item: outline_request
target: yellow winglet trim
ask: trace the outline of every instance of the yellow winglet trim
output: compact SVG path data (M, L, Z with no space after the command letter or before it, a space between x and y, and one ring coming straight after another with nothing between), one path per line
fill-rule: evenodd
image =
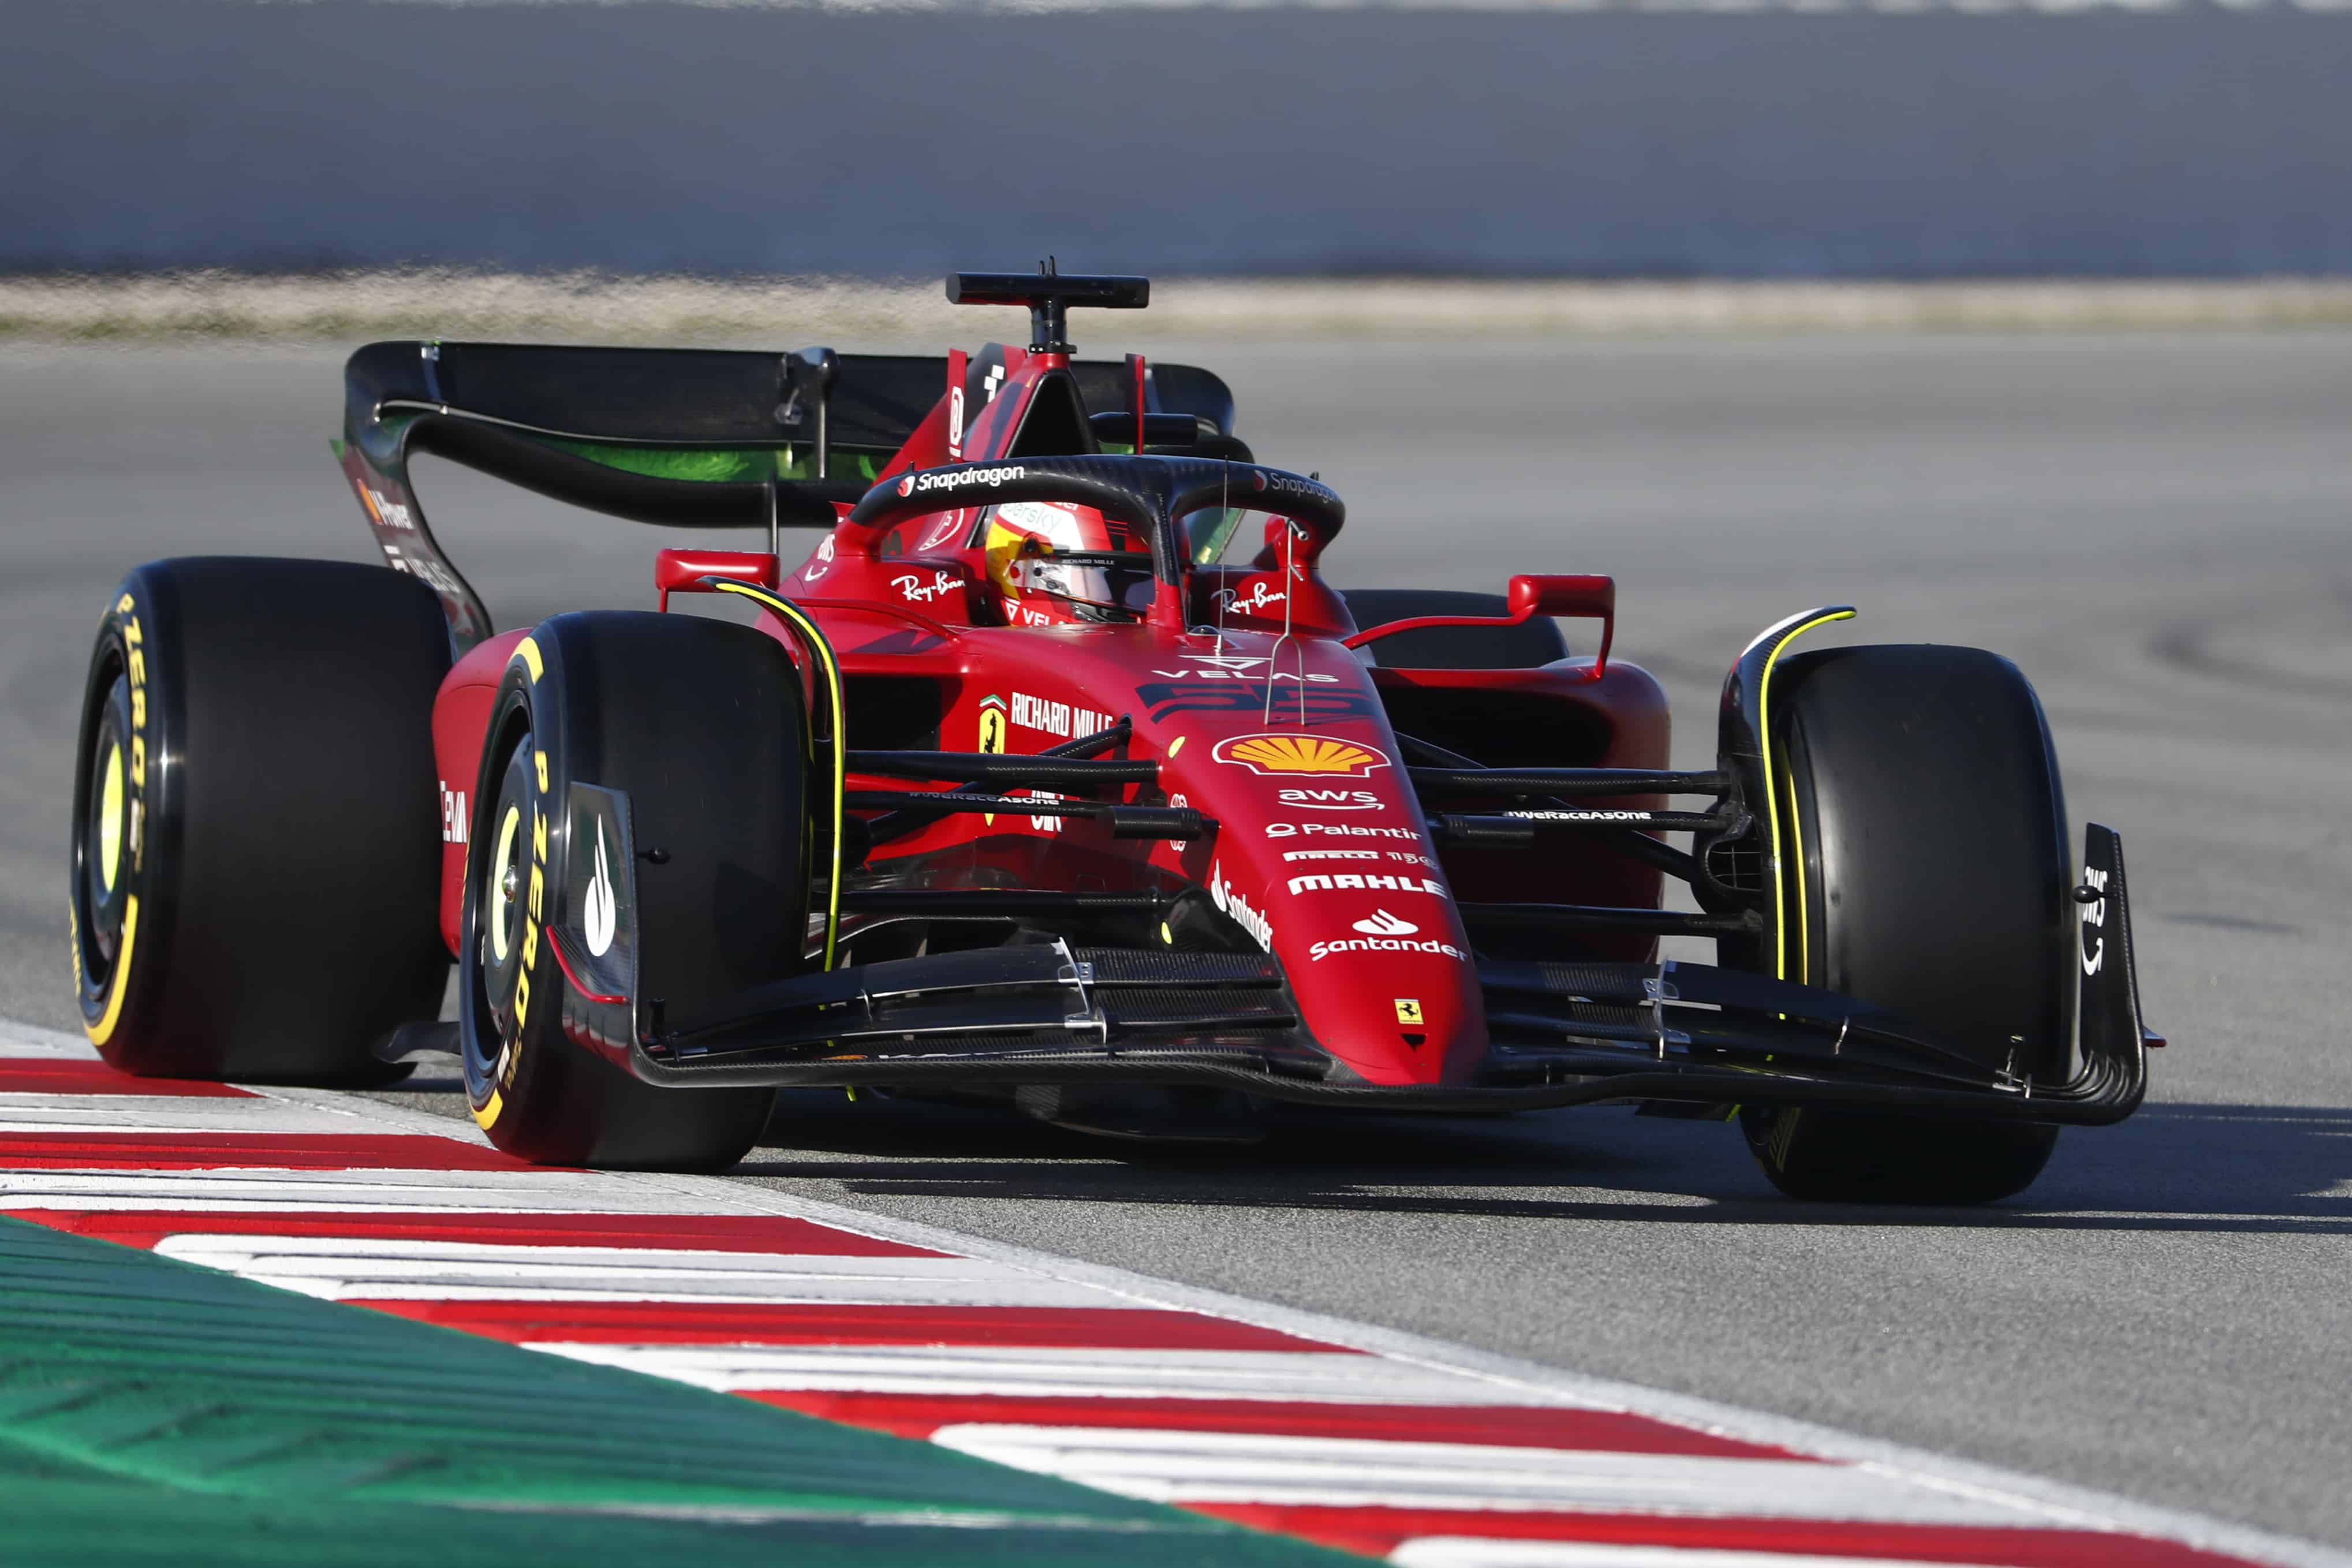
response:
M112 968L110 994L103 1015L94 1026L85 1021L85 1031L94 1046L107 1045L117 1026L128 988L140 911L140 902L136 894L128 897L125 910L121 943Z
M715 590L750 598L785 620L814 652L824 675L832 717L831 844L823 968L835 968L838 933L842 866L841 862L845 782L845 701L841 672L833 648L814 621L791 602L762 588L736 580L713 577L710 584Z
M1795 903L1799 938L1797 980L1810 984L1810 933L1802 851L1801 825L1794 788L1792 770L1784 770L1780 784L1786 805L1788 831L1794 868Z
M1773 744L1769 710L1771 678L1780 656L1790 644L1806 632L1830 623L1853 618L1856 611L1843 607L1809 618L1783 636L1768 654L1759 681L1757 729L1762 752L1761 766L1772 850L1775 909L1775 977L1786 979L1788 895L1780 808L1772 769ZM1798 911L1801 923L1806 919L1801 881L1798 892ZM1789 828L1793 846L1795 826L1792 808Z

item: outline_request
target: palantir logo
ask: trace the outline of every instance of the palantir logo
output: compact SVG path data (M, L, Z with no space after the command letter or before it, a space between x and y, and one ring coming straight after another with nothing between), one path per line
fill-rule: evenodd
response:
M1420 928L1412 922L1401 919L1384 909L1380 909L1372 916L1353 922L1352 929L1368 936L1400 937L1417 933Z

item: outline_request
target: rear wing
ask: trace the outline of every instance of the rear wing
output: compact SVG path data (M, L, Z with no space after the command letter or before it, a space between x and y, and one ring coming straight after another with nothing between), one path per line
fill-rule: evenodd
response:
M412 454L429 451L562 501L640 522L684 528L828 527L899 460L904 447L945 402L948 357L609 348L391 341L362 346L347 361L344 432L335 449L390 565L421 578L440 596L460 653L493 633L483 602L441 552L409 484ZM1152 408L1192 415L1232 434L1232 395L1219 377L1193 366L1152 365ZM1119 361L1076 361L1071 367L1088 411L1126 410L1132 400L1130 369ZM970 360L964 405L974 416L1003 377L1003 352L993 345Z

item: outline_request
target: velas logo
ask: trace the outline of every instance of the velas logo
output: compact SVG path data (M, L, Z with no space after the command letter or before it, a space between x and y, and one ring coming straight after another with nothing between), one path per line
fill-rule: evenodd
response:
M1365 777L1389 763L1383 754L1354 742L1298 734L1255 734L1229 738L1219 742L1211 753L1216 761L1247 768L1261 776L1315 776Z
M1400 937L1416 934L1420 928L1413 923L1403 920L1381 908L1370 917L1353 922L1352 929L1366 935L1387 937Z

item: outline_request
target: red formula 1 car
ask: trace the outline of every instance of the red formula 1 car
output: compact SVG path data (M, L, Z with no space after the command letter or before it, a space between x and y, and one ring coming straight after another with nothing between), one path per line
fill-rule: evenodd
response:
M1030 345L921 358L383 342L351 357L342 463L393 571L308 561L180 558L138 568L107 607L89 674L76 790L71 940L88 1031L111 1062L138 1074L362 1080L419 1047L458 1054L476 1116L498 1146L551 1163L724 1167L760 1136L780 1085L991 1098L1053 1123L1124 1136L1232 1138L1282 1103L1443 1114L1612 1101L1738 1121L1774 1183L1804 1196L1969 1202L2017 1192L2042 1167L2061 1123L2117 1121L2142 1098L2145 1062L2118 840L2094 825L2078 876L2042 712L2019 670L1989 652L1904 645L1790 651L1843 607L1790 616L1738 656L1725 686L1715 767L1672 773L1661 688L1611 651L1614 588L1601 576L1519 575L1502 595L1327 586L1345 508L1320 481L1255 462L1219 378L1193 366L1073 358L1067 310L1145 304L1141 279L961 274L950 298L1030 309ZM664 613L587 610L501 633L437 547L406 479L413 453L433 451L568 501L649 523L752 530L764 552L662 551L654 568ZM1667 934L1713 938L1717 966L1655 961ZM1571 656L1554 618L1598 623L1591 654ZM733 599L738 618L675 613L685 594ZM788 569L782 529L822 528L814 553ZM1663 907L1665 878L1687 885L1695 911ZM454 957L458 1017L436 1023Z

